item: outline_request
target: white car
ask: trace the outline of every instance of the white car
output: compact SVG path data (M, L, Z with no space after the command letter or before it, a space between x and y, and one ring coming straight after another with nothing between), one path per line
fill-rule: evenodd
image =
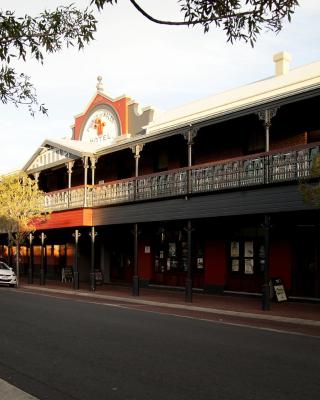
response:
M11 286L16 286L17 283L16 276L13 270L5 263L0 261L0 285L4 285L3 284Z

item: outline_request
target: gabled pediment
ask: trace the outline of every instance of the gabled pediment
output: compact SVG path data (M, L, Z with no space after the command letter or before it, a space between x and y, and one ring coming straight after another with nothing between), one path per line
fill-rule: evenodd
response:
M80 158L84 153L87 154L87 152L84 152L79 149L75 149L71 148L68 142L61 144L50 140L46 140L37 150L26 164L23 169L26 173L31 173L51 168L56 166L65 164L70 161Z
M127 105L130 99L130 98L124 95L117 98L113 99L100 91L98 91L86 107L84 112L75 116L75 122L72 127L73 133L73 139L81 141L88 141L86 135L87 129L91 127L92 123L91 123L97 113L108 110L113 114L113 118L117 121L117 135L123 135L128 133L128 114ZM109 125L110 120L108 118L102 122ZM92 128L91 136L95 137L94 133ZM100 136L97 131L98 138Z

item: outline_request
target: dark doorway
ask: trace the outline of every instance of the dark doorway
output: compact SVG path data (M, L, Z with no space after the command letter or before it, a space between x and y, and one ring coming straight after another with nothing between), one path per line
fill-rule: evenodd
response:
M293 280L293 294L297 296L310 297L320 297L320 290L319 256L319 250L317 244L318 243L319 231L316 226L310 226L301 226L297 227L297 232L295 244L295 260Z

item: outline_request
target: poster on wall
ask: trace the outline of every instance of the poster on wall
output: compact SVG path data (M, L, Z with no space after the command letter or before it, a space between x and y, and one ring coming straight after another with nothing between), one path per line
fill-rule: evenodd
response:
M169 257L175 257L176 255L176 243L174 242L170 242L168 246L168 253Z
M253 241L246 241L244 245L245 245L244 252L244 256L247 257L253 257L254 253L253 255Z
M145 246L145 251L144 249L145 254L150 254L151 250L151 247L149 246Z
M232 272L238 272L239 270L239 259L233 259L232 262Z
M203 257L198 257L197 260L197 267L198 269L202 269L204 268Z
M239 242L235 241L232 241L231 244L231 257L239 257Z
M253 259L245 259L245 269L244 273L249 275L254 273L253 269L254 263Z
M186 257L183 257L182 260L183 271L187 271L188 269L188 261Z

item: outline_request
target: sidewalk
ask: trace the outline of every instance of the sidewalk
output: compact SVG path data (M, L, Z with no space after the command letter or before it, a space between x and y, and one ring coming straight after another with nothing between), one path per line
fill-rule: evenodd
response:
M45 286L40 286L38 282L30 285L22 281L19 290L70 297L103 303L109 303L152 311L177 314L185 316L243 324L255 325L278 329L285 329L289 327L295 331L305 332L306 328L310 328L307 333L320 336L320 303L281 302L270 301L270 311L261 311L261 298L230 295L210 295L197 292L193 294L193 303L185 303L185 293L181 291L167 290L163 289L141 288L139 296L132 296L132 287L109 285L97 286L96 292L91 292L88 284L80 284L80 290L74 291L70 283L63 284L58 282L47 282Z
M38 399L34 397L29 394L10 384L4 380L0 378L0 398L4 400L36 400Z

